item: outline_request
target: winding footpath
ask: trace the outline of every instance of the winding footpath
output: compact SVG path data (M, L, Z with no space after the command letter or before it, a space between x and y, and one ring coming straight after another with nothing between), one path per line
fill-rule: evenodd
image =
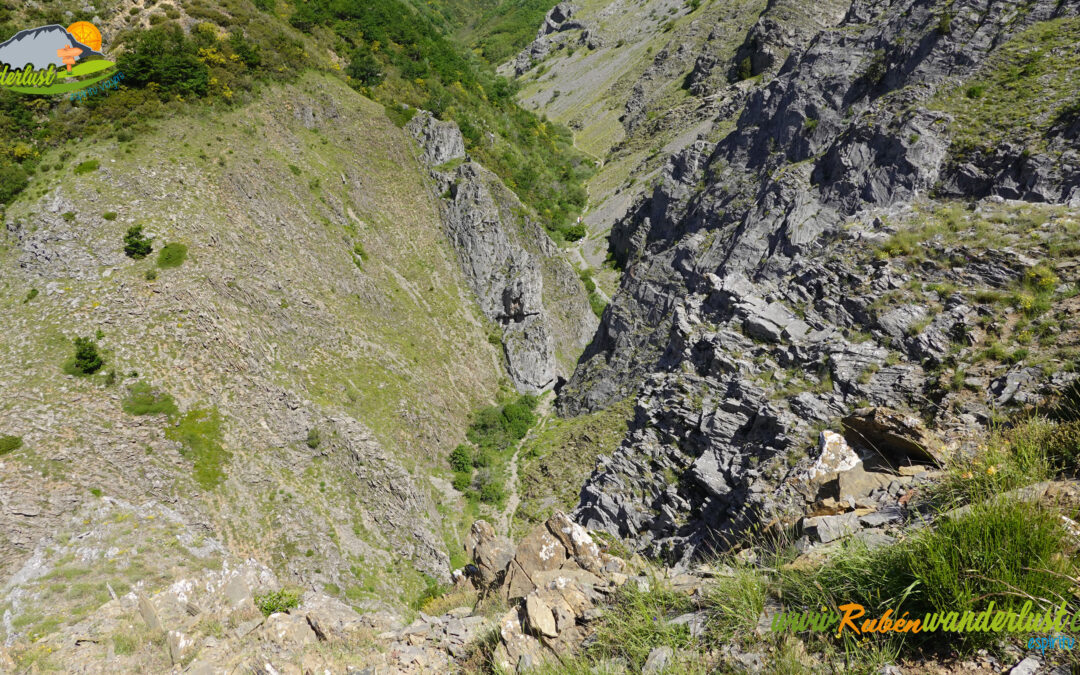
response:
M496 527L498 533L509 537L513 517L520 503L520 497L518 489L518 469L520 453L546 425L551 413L553 396L548 392L538 404L536 411L538 421L517 445L509 463L507 486L508 495L505 508L498 513Z

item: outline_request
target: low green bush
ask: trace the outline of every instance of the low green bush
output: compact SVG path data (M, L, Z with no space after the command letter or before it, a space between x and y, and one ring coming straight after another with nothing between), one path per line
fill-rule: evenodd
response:
M564 227L560 230L564 239L569 242L574 242L584 238L587 234L587 230L585 225L581 223L576 223Z
M23 444L23 440L20 436L8 435L0 435L0 455L4 455L20 448Z
M280 589L262 595L258 595L254 598L256 605L260 610L264 616L268 617L272 614L286 612L299 606L300 600L300 592L290 589Z
M187 247L183 243L168 243L160 250L157 261L157 267L162 268L175 268L181 266L185 261L187 257Z
M469 471L458 472L454 474L452 482L454 489L460 492L464 492L470 488L472 484L472 478L471 467Z
M459 444L451 453L448 460L452 469L456 472L463 472L468 471L472 468L473 460L473 454L471 450L467 445Z
M319 429L316 427L312 427L309 431L305 440L305 444L311 449L317 449L321 443L321 435Z
M84 175L98 170L100 163L96 158L92 160L88 160L80 163L74 168L74 173L77 175Z
M25 188L29 181L28 176L24 168L16 163L0 158L0 204L8 204Z
M157 414L165 414L171 417L177 415L179 411L172 396L165 392L155 391L148 383L140 382L131 387L128 396L122 401L122 408L126 413L139 416Z
M221 416L215 408L191 410L182 417L175 426L166 430L165 436L182 444L181 455L193 461L193 472L195 480L202 488L210 490L225 480L224 466L232 456L222 445Z

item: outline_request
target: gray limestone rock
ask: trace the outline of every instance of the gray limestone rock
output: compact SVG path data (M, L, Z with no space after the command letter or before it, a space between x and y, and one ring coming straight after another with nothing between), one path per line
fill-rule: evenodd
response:
M529 215L516 196L493 174L475 162L467 161L461 134L453 122L438 122L427 111L419 111L408 125L443 196L441 210L446 234L457 253L460 264L485 316L497 325L510 379L520 392L537 393L553 388L558 376L568 376L572 357L585 347L597 324L582 283L545 232ZM454 166L446 162L465 159L464 163Z

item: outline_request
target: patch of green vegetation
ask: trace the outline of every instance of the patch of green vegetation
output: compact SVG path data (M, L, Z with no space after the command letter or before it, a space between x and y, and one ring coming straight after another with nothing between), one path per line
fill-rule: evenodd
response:
M648 591L639 590L635 584L625 584L615 595L613 605L597 627L594 640L585 653L594 660L624 659L634 672L639 672L652 649L666 645L676 651L693 645L695 641L686 625L670 623L667 619L694 609L689 597L683 593L658 586Z
M598 291L597 286L592 276L591 269L579 270L579 276L587 291L590 307L597 318L601 318L608 304L606 300Z
M181 417L176 425L166 430L166 437L182 444L181 455L193 461L193 473L195 481L206 490L213 489L225 479L224 466L231 458L231 453L222 446L221 417L216 408L191 410Z
M1080 19L1073 17L1039 22L1022 31L994 52L966 87L943 93L934 100L933 106L952 115L953 156L962 157L974 152L993 154L1006 139L1037 151L1045 144L1046 132L1068 114L1069 106L1075 104L1075 83L1080 77L1080 55L1074 47L1080 40Z
M89 160L79 163L74 169L74 173L77 175L84 175L98 170L100 166L99 160L93 159L94 160Z
M475 413L473 421L466 433L467 437L482 453L486 451L502 452L506 450L526 435L529 429L536 421L534 411L538 402L535 396L523 395L506 404L485 407Z
M740 81L750 79L753 75L752 61L750 56L747 56L740 61L737 71L737 79Z
M181 266L185 261L187 257L187 246L181 243L168 243L160 250L157 261L158 268L175 268Z
M496 66L508 60L531 42L546 13L557 3L553 0L498 0L488 3L477 3L466 0L440 0L422 3L412 2L422 11L426 10L432 17L433 23L456 35L487 62Z
M99 353L96 341L92 338L76 337L74 341L75 354L63 364L64 373L80 376L87 376L98 372L105 362Z
M128 229L124 236L124 249L125 255L134 259L140 259L144 258L152 252L152 240L143 235L143 225L136 225Z
M31 288L27 293L23 300L23 304L27 304L38 296L39 292L36 288Z
M26 169L14 162L10 161L5 157L0 160L0 204L6 204L11 202L27 185L29 181Z
M594 467L598 457L604 454L611 454L625 437L634 406L632 399L626 399L600 411L571 418L550 418L543 429L536 433L522 449L519 456L518 489L521 499L521 505L514 515L513 532L519 535L525 533L538 522L546 520L555 509L570 510L578 500L580 487Z
M107 221L115 221L119 215L115 212L109 211L102 214L102 217Z
M171 417L177 415L179 411L172 396L165 392L155 391L148 383L140 382L132 386L129 391L129 395L122 401L122 408L127 414L136 415L165 414Z
M319 429L316 427L312 427L308 432L305 443L309 449L317 449L321 443L321 435Z
M1057 515L1028 503L996 499L975 506L962 516L941 518L933 529L928 528L899 543L872 551L859 544L848 545L820 569L810 572L791 571L782 579L784 601L789 609L833 607L848 601L864 605L867 616L880 616L890 608L897 617L907 612L915 619L933 613L983 611L992 600L997 610L1018 611L1025 601L1032 601L1036 612L1059 606L1080 574L1075 559L1064 553L1073 547ZM972 632L956 636L953 647L968 652L998 639L993 633ZM926 632L911 637L904 647L915 648L923 640L939 640L941 634Z
M994 428L986 445L978 455L948 464L945 476L935 487L932 493L932 500L943 507L977 501L999 495L1014 489L1061 475L1075 475L1080 469L1080 420L1056 420L1041 416L1034 416L1015 424Z
M286 612L299 606L300 598L300 593L295 589L282 589L276 590L262 595L258 595L254 598L256 605L263 614L268 617L272 614L277 613Z
M516 445L536 422L535 409L538 402L535 396L522 395L507 403L486 407L476 411L466 434L472 446L462 444L455 448L448 460L455 473L454 488L465 492L470 499L490 504L501 504L505 498L503 466Z
M469 52L462 52L431 20L430 11L418 11L398 0L313 0L296 6L289 20L295 28L314 35L328 28L338 39L335 49L362 63L351 70L363 76L349 79L353 85L385 106L393 119L405 114L400 104L432 111L438 118L457 122L470 154L500 177L519 197L536 211L551 232L568 229L588 198L582 182L595 170L592 162L574 148L572 136L565 127L542 120L517 105L514 99L516 83L496 74L493 67ZM378 76L373 76L373 61L378 64Z
M424 585L423 589L410 603L410 607L416 610L423 609L432 600L444 595L447 591L447 587L443 585L436 579L426 574L422 574Z
M118 655L125 656L133 654L138 649L138 644L134 636L128 633L121 632L114 634L112 639L115 652Z
M7 454L21 448L23 444L23 440L21 436L9 435L0 435L0 456Z

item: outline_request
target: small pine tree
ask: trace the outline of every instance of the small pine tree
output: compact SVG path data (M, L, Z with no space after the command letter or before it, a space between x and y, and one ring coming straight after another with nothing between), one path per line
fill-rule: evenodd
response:
M100 370L104 362L98 351L96 342L91 338L76 337L74 340L75 354L72 360L68 362L65 370L71 374L80 375L90 375Z
M137 225L130 227L124 237L124 251L126 255L134 259L141 259L149 255L152 250L151 240L142 234L143 226Z

